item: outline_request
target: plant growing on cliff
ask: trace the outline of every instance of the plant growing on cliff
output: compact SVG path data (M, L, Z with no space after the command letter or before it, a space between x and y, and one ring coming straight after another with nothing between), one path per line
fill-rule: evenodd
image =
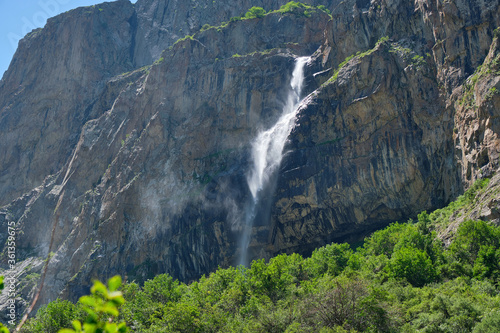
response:
M81 320L85 319L85 313L79 304L74 304L68 301L58 299L40 308L35 316L36 320L29 321L22 327L22 332L45 333L56 333L63 327L68 327L72 325L72 321L76 319Z
M282 13L295 12L299 9L306 9L313 8L309 5L307 5L299 2L291 1L281 6L279 10L275 11Z
M254 6L248 10L244 16L245 19L260 18L264 17L266 15L266 11L261 7L258 7Z
M324 84L328 84L335 81L337 78L340 71L348 62L354 58L362 59L362 58L371 54L382 44L386 43L390 40L388 36L384 36L379 39L375 45L375 47L364 52L358 52L347 57L344 61L340 63L335 71L331 77Z

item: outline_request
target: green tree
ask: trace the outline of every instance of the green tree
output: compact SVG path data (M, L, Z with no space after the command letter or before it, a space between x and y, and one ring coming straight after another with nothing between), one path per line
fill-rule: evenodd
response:
M200 310L198 307L188 304L180 302L178 303L170 302L161 306L153 315L151 327L145 332L158 333L165 332L194 333L203 331L203 323L201 320L201 315Z
M481 246L476 259L474 263L473 270L473 275L481 279L491 278L495 281L500 281L500 248L490 245Z
M71 326L73 320L82 320L85 316L85 312L78 306L66 300L57 299L57 300L49 303L38 310L35 317L29 320L23 328L23 331L35 333L57 333L62 328Z
M156 276L151 280L146 281L144 284L143 291L149 298L155 302L165 303L178 301L181 297L183 293L183 289L180 285L178 280L174 280L170 275L166 274L161 274Z
M288 294L290 290L300 279L303 273L302 265L303 259L300 255L296 254L289 255L283 254L275 257L270 260L269 264L266 264L263 259L259 260L253 262L249 271L248 271L252 288L256 293L267 296L274 302Z
M484 316L480 323L477 324L474 328L472 332L473 333L496 333L499 331L500 325L500 310L493 310Z
M349 244L345 243L341 244L336 244L334 243L314 250L310 258L306 259L304 265L309 277L319 277L325 274L335 276L341 273L346 267L353 252Z
M449 248L453 256L460 261L473 265L478 256L482 246L492 246L495 248L499 248L500 234L500 229L489 225L483 221L466 220L459 227L455 238Z
M368 254L375 255L385 255L390 258L393 252L394 246L399 242L401 235L405 233L409 225L401 224L396 222L390 225L384 229L379 231L374 232L368 239L366 239L364 247Z
M389 274L396 278L405 279L414 286L419 287L436 280L437 275L436 270L432 262L427 253L419 249L412 247L403 247L394 251L394 252L388 266Z

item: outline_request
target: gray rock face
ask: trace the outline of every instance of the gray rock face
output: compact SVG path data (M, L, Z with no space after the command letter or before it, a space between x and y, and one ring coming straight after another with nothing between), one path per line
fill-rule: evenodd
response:
M482 174L492 174L498 167L498 59L498 40L493 31L499 24L499 1L414 2L401 1L327 1L332 17L319 10L298 8L289 13L271 13L262 18L228 21L251 7L246 2L138 0L135 6L124 0L75 10L50 20L45 28L26 36L0 86L0 168L0 243L6 241L6 223L14 220L18 228L19 265L17 270L20 280L40 273L42 260L53 251L40 305L60 296L74 300L86 291L93 278L104 279L117 273L137 282L164 272L187 282L219 267L237 263L243 214L250 194L246 182L251 141L261 129L270 127L281 113L296 56L312 55L306 70L305 96L276 181L276 189L263 199L270 208L253 227L249 256L266 258L281 252L309 253L315 247L334 240L358 240L371 230L396 220L404 220L425 209L438 208L454 198ZM252 5L278 9L282 1L264 1ZM217 25L221 20L229 23L197 31L205 24ZM30 299L33 290L26 286L23 298ZM483 69L470 76L481 63Z
M112 100L108 100L104 110L93 108L107 81L113 76L132 69L130 45L134 34L130 21L134 14L134 8L127 0L113 3L106 3L96 7L80 8L48 20L44 29L35 30L20 41L18 49L8 70L0 82L0 131L3 135L0 144L0 205L5 205L20 195L41 184L45 177L59 171L65 163L78 139L82 125L87 121L97 117L112 105Z

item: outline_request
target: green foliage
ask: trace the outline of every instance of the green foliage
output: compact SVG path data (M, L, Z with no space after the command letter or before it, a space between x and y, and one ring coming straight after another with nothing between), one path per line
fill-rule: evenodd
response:
M499 90L495 87L491 87L488 91L487 95L486 95L485 99L490 99L494 96L499 94L500 93Z
M378 290L369 290L367 281L352 279L341 278L332 280L326 278L320 286L319 292L312 295L305 300L305 304L306 310L304 314L304 319L308 326L314 327L319 331L326 328L341 328L349 331L385 331L388 325L386 312L381 306L380 301L386 298L385 293Z
M433 282L436 278L436 270L432 262L427 253L414 247L402 247L395 251L392 256L388 267L387 265L390 276L401 279L405 279L414 286L421 287L428 283Z
M498 38L500 35L500 27L497 27L493 32L494 38Z
M377 48L380 45L388 42L389 38L389 37L386 36L379 39L376 44L375 47L364 52L358 52L355 54L348 56L344 61L339 64L336 70L332 76L326 83L327 84L332 82L336 80L340 71L348 62L354 58L361 59L373 53Z
M473 333L493 333L498 332L498 331L500 327L500 310L495 310L497 311L492 311L485 315L479 324L477 324L472 332Z
M478 257L480 251L485 248L491 248L495 249L498 248L500 235L497 228L491 226L482 221L476 221L468 220L461 224L457 231L456 238L450 246L450 254L459 260L465 263L473 264Z
M412 65L413 65L418 69L422 68L426 63L426 62L423 56L419 55L414 55L416 56L413 56L411 61Z
M204 24L201 29L200 31L203 31L213 28L212 26L208 24Z
M334 276L339 275L347 266L349 260L353 253L348 243L344 243L342 244L331 244L315 250L310 258L305 261L304 266L305 270L310 278L313 277L319 277L328 274Z
M261 7L258 7L254 6L248 10L244 16L245 19L261 18L265 16L266 15L266 11Z
M0 333L9 333L9 330L4 326L2 325L4 324L0 323ZM0 291L4 289L4 276L0 276Z
M447 254L449 264L445 266L447 275L452 276L457 276L464 275L474 277L481 279L490 279L498 284L500 281L500 229L489 225L483 221L475 221L469 220L462 223L458 229L455 239L450 246Z
M160 274L153 279L145 282L143 289L144 294L150 299L156 302L164 303L177 301L180 299L182 292L181 288L179 288L179 282L175 280L170 276L166 274Z
M348 56L344 61L339 64L336 70L332 76L327 82L328 83L332 82L336 80L341 69L352 59L357 55L350 55L352 56Z
M181 38L174 42L174 46L175 45L179 43L185 41L189 39L189 40L193 40L194 38L194 36L192 35L186 35L185 37Z
M325 12L326 13L330 15L331 13L331 11L323 5L320 5L316 7L318 8L318 9Z
M396 222L392 224L388 227L382 230L376 232L371 235L365 242L365 248L368 253L375 256L380 255L384 255L390 257L393 251L394 247L408 227L408 225L402 224Z
M302 3L293 1L291 1L286 4L281 6L278 10L271 11L268 13L278 13L283 14L290 13L297 16L311 17L312 13L319 11L323 11L329 15L331 14L330 12L324 5L320 5L316 7Z
M260 295L268 298L272 301L275 302L289 294L294 285L293 283L298 281L303 274L301 264L303 260L301 256L297 254L294 254L290 256L284 255L280 255L270 260L269 264L267 264L262 260L254 261L248 273L253 292Z
M99 333L103 332L110 333L122 333L130 331L124 322L114 323L115 318L119 316L118 308L125 302L121 291L118 290L122 285L121 277L115 276L108 280L108 284L107 288L102 282L96 280L91 288L92 295L88 296L82 296L79 301L83 309L88 315L83 324L78 320L72 320L73 329L63 329L58 332L62 333L73 333L77 332L94 333Z
M153 63L156 65L158 65L164 62L164 57L161 57Z
M37 313L35 318L27 322L23 329L23 331L35 333L57 333L61 327L71 327L73 320L83 320L85 313L80 305L76 305L68 301L59 299L40 308Z
M445 228L449 224L451 216L456 212L468 206L475 204L477 201L477 197L479 193L483 192L489 183L489 178L477 180L464 194L458 197L455 201L450 203L447 207L440 209L436 210L429 215L430 223L434 228Z
M281 6L279 10L275 11L277 12L284 13L298 13L300 9L308 9L313 8L310 6L299 2L291 1L286 4Z

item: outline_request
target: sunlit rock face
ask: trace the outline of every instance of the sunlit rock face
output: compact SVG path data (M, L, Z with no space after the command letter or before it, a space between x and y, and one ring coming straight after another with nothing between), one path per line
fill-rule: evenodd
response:
M46 255L53 252L39 304L61 297L74 299L86 292L93 278L105 279L116 274L138 282L165 272L187 282L221 267L239 263L242 233L248 231L248 260L284 252L310 253L314 248L332 241L357 241L372 230L393 221L414 217L422 210L440 207L464 191L477 178L495 173L499 163L498 118L498 43L494 31L500 24L499 1L349 1L324 3L332 13L303 8L247 20L229 20L256 5L275 10L285 2L265 0L261 3L197 1L197 7L187 2L140 0L134 5L125 0L71 11L50 20L45 28L26 35L0 85L0 241L5 242L8 221L15 221L18 228L18 275L21 282L31 273L40 273ZM305 56L310 57L304 68L304 83L295 121L270 187L259 200L262 204L250 228L243 228L252 189L248 184L253 162L252 144L259 133L276 125L285 106L296 59ZM36 280L23 281L22 298L30 300Z

